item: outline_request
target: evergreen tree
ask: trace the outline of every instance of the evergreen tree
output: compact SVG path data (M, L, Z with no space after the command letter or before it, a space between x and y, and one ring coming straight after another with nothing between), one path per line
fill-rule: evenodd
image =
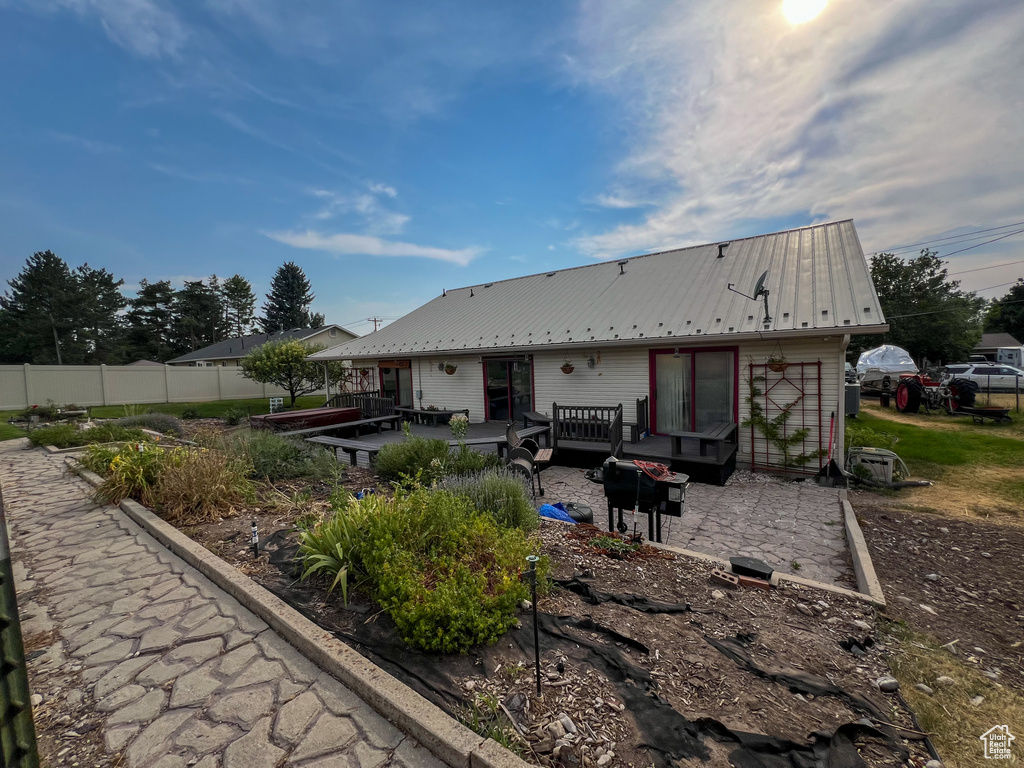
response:
M256 301L256 297L249 282L239 274L236 274L224 281L221 291L225 310L227 335L231 337L238 337L250 334L255 331L255 321L254 312Z
M77 331L78 341L84 345L84 358L80 362L88 364L117 364L125 362L125 323L120 313L130 302L119 292L124 280L115 280L113 275L104 269L94 269L86 263L74 271L73 277L77 283L81 300L79 309L81 313Z
M77 336L81 318L81 294L78 281L63 259L48 250L33 254L19 274L8 282L11 290L0 297L0 363L67 364L82 361L86 347Z
M172 305L173 316L172 323L172 344L179 354L192 351L214 343L226 337L226 322L219 282L214 274L209 279L208 284L203 281L186 281L183 288L175 293Z
M128 362L140 359L147 359L162 362L175 356L175 350L173 342L173 304L174 292L168 280L151 283L142 279L136 297L130 301L131 307L127 314L127 351Z
M311 286L302 269L294 262L286 262L277 271L272 281L270 293L266 294L267 302L263 308L264 315L260 322L264 331L270 333L297 328L310 328L312 319L308 308L316 296L311 291Z

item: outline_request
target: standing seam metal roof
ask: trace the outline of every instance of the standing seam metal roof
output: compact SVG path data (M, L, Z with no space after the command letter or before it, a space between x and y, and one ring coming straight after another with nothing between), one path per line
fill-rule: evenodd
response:
M344 359L430 353L482 352L511 349L522 351L601 342L640 342L719 337L726 344L730 335L772 331L857 333L885 322L852 219L729 241L719 259L719 242L576 267L451 290L378 331L310 356L315 359ZM751 295L758 276L766 270L771 324L763 326L764 305L727 290L728 283Z

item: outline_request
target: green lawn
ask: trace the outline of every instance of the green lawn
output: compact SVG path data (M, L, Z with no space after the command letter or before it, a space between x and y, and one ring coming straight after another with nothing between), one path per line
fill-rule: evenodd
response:
M220 418L229 409L239 407L251 414L262 414L270 412L268 398L229 400L195 403L160 403L129 406L99 406L89 409L93 418L115 418L134 413L156 412L165 413L180 417L186 409L193 408L198 412L199 418ZM22 411L15 411L0 411L0 441L12 439L25 435L23 431L7 422ZM312 395L297 398L296 408L308 408L322 406L325 399L323 395Z
M878 417L863 410L856 420L860 426L899 437L898 442L894 449L908 465L912 472L921 464L937 464L945 466L985 465L990 466L1019 467L1024 466L1024 440L1013 437L998 435L978 429L943 429L925 424L918 426Z

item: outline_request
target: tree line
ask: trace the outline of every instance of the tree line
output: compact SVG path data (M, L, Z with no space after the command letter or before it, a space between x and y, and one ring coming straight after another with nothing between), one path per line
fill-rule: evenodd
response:
M966 361L983 333L1005 332L1024 342L1024 278L1019 278L1006 295L991 301L961 288L959 281L950 278L945 264L934 251L924 248L917 257L907 260L890 253L882 253L872 258L870 271L889 330L884 336L853 336L847 352L854 363L861 352L884 343L903 347L919 362L926 359L934 365Z
M296 328L312 328L325 325L324 315L309 310L315 295L302 269L291 261L283 264L275 273L260 316L255 315L257 299L250 282L239 273L221 281L215 274L206 279L186 282L176 291L168 280L149 282L143 278L133 299L123 295L124 281L106 270L93 268L87 263L73 269L60 257L49 250L35 253L16 277L8 281L9 288L0 298L0 364L123 364L145 359L162 362L222 340L261 332L270 333Z

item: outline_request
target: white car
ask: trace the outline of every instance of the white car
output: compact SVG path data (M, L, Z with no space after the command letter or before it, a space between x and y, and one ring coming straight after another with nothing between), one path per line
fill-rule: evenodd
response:
M988 362L986 363L956 364L944 366L947 374L960 379L965 379L975 382L978 386L980 391L1006 391L1013 392L1016 386L1024 391L1024 371L1013 367Z

